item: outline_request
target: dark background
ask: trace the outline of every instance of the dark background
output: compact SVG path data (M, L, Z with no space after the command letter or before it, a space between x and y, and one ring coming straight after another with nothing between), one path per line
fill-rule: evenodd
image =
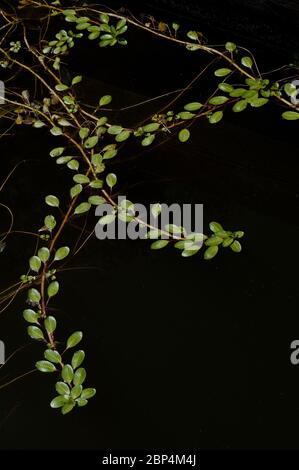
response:
M245 230L242 254L223 251L212 262L204 262L200 255L183 260L174 249L151 253L147 242L93 240L70 264L75 267L83 266L89 269L68 271L60 275L62 290L53 303L61 337L76 329L83 329L85 336L82 345L86 352L87 385L97 387L97 394L87 407L63 417L47 405L53 396L54 378L36 373L1 390L0 431L0 448L64 449L77 448L118 449L247 448L297 448L299 369L290 364L290 343L299 336L297 286L298 244L297 123L281 121L279 106L235 114L227 112L224 121L213 127L202 121L194 126L191 141L181 145L175 138L134 158L136 147L110 165L119 177L119 191L137 202L151 203L155 202L204 203L205 228L210 220L219 220L226 228ZM71 70L83 72L87 77L81 91L90 102L111 90L116 107L183 87L200 71L207 58L158 40L149 35L130 30L128 48L99 51L83 41L70 58ZM142 8L126 3L134 13L153 14L163 20L179 20L183 29L193 28L203 32L211 44L233 41L256 52L262 72L295 61L298 48L298 13L295 2L253 2L225 2L225 8L214 2L154 2L144 2ZM0 199L13 209L17 228L38 229L45 214L44 195L51 193L59 195L65 191L66 172L53 164L47 156L54 143L44 132L18 128L15 138L2 139L3 178L17 161L27 160L14 175ZM30 369L42 353L42 347L27 340L22 313L25 297L21 296L0 318L1 338L6 343L8 355L21 344L26 347L1 369L1 384ZM22 274L35 245L30 238L12 236L1 256L1 286ZM215 86L212 70L209 78L190 91L181 103L206 97L206 90ZM134 108L128 116L115 113L119 122L138 121L157 108L151 103L145 110Z

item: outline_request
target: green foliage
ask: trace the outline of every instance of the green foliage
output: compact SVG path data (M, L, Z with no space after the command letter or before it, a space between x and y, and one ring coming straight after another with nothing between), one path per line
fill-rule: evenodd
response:
M69 247L65 246L64 247L60 247L56 252L55 254L54 261L58 261L62 260L67 257L70 251Z
M72 348L78 345L81 340L82 340L83 334L81 331L76 331L68 338L67 343L67 349Z
M136 217L133 202L117 207L112 191L118 180L113 170L114 158L121 156L122 148L137 141L144 150L154 143L158 146L175 135L182 144L191 138L190 128L196 132L198 122L203 118L214 125L222 120L226 109L239 113L250 108L259 108L274 100L286 107L281 117L287 121L299 119L299 113L289 98L296 95L296 87L285 78L276 82L268 74L266 79L256 74L258 70L253 55L240 56L242 49L232 42L215 48L207 46L201 33L194 30L182 33L177 23L159 23L159 27L148 26L149 31L170 41L180 42L189 51L198 52L204 49L212 58L218 57L220 66L213 74L220 79L215 90L199 88L197 96L196 83L192 84L195 99L178 108L176 98L172 102L175 109L156 107L156 114L146 117L140 125L126 122L126 114L122 112L123 126L115 122L111 110L106 109L107 116L101 115L112 100L111 94L102 95L100 89L93 103L85 106L80 93L85 86L82 75L75 75L68 70L67 59L69 52L83 36L90 42L90 47L95 47L93 60L104 58L102 48L128 44L124 36L128 26L145 27L118 13L98 11L98 4L91 8L84 4L63 10L59 2L44 3L34 2L34 9L44 36L32 45L20 40L30 25L26 19L31 0L22 1L22 21L18 22L3 35L1 46L3 50L0 67L11 69L15 77L21 72L30 76L28 83L34 82L34 89L9 91L7 97L13 96L17 103L10 113L16 124L29 125L41 133L47 131L50 138L59 142L49 153L65 181L68 196L46 195L45 202L56 215L46 214L42 225L37 232L37 246L29 260L30 272L21 276L21 287L27 289L28 308L22 312L27 325L28 336L45 346L42 359L35 364L40 372L57 372L59 379L54 386L57 394L49 404L66 415L76 407L84 407L96 392L94 388L83 388L87 371L82 367L85 357L84 350L68 351L81 343L82 331L73 332L66 341L56 338L57 320L49 314L48 303L60 291L60 282L55 278L70 257L70 248L59 239L68 225L80 225L81 219L73 216L90 213L88 218L83 216L83 224L92 217L92 207L109 202L113 207L113 213L99 218L100 225L112 224L116 218L145 227L152 251L174 246L174 253L186 258L202 253L204 260L212 260L219 253L240 253L242 249L240 241L245 232L226 230L215 220L209 224L211 234L187 233L185 228L171 224L159 229ZM13 59L23 49L32 62L29 66ZM151 204L151 213L156 220L161 212L161 203ZM10 12L2 18L9 26ZM124 68L119 65L119 73L125 73ZM48 23L54 24L55 28L48 28ZM55 192L55 178L51 192ZM117 102L114 110L120 109ZM69 186L70 174L73 182ZM202 104L196 97L202 97Z
M56 281L54 281L50 283L47 289L47 293L49 298L54 296L58 293L59 289L59 283Z
M190 131L187 129L185 128L180 131L178 136L180 141L184 143L185 142L188 140L189 140L190 136Z

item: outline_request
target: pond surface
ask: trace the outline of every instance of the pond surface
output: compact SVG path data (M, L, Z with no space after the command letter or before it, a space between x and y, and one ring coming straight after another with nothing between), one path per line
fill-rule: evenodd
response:
M146 241L91 241L70 264L76 269L61 273L62 290L53 304L62 335L74 330L83 329L89 385L97 387L97 394L87 407L64 417L47 405L53 397L53 378L34 373L0 391L0 447L4 449L97 449L286 448L298 447L297 425L299 418L299 369L290 364L290 343L299 337L297 267L298 261L298 152L296 123L281 121L279 107L272 106L235 115L229 112L218 126L211 126L203 121L194 126L191 140L183 146L174 138L135 157L136 148L111 164L111 169L118 174L120 190L132 200L147 204L157 202L204 203L205 229L211 220L219 220L226 228L245 230L242 253L221 252L212 262L204 262L199 255L184 260L174 249L151 252ZM138 33L130 32L128 49L94 52L83 43L71 60L71 67L86 74L86 88L81 91L89 101L109 92L118 108L183 87L199 72L205 59ZM13 210L17 229L38 229L46 210L42 200L47 193L66 193L65 173L46 157L54 141L41 131L17 128L16 138L1 139L3 178L17 162L24 160L1 195L1 200ZM22 315L25 299L22 295L0 317L1 339L6 342L8 355L20 346L25 346L0 372L1 384L31 369L43 349L28 340ZM16 281L23 272L34 247L32 238L10 236L0 254L1 288ZM156 109L154 101L145 109L133 108L128 116L116 113L115 119L137 122ZM191 90L184 102L203 97L208 81L200 87ZM266 59L275 67L277 61L274 57ZM7 221L4 216L0 225L6 227Z

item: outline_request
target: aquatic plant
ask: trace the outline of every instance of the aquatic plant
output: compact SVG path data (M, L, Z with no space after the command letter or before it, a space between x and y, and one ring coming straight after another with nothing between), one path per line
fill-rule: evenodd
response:
M178 139L178 144L187 142L192 135L192 130L199 119L205 119L212 125L218 124L229 109L238 114L249 108L261 108L273 101L285 108L281 116L287 120L299 120L299 113L292 99L296 94L296 88L288 78L273 80L260 74L254 55L230 41L219 47L210 47L199 31L183 31L178 23L169 24L151 18L139 20L128 13L111 11L85 5L65 8L62 1L20 0L14 9L8 5L0 11L0 65L8 78L1 118L10 121L10 130L19 125L34 127L38 133L49 133L53 139L53 149L48 153L54 164L65 167L66 184L69 184L69 172L72 178L67 201L57 194L54 181L53 192L45 197L46 210L37 232L31 234L39 241L28 262L27 272L21 276L20 281L3 292L1 300L5 310L19 292L26 291L27 299L23 314L29 337L44 344L43 356L34 365L41 373L52 373L56 377L55 394L50 407L60 409L64 415L76 407L84 407L96 392L94 388L84 388L86 370L82 366L85 356L84 350L79 349L72 353L84 336L81 331L71 332L65 343L56 339L57 320L49 311L49 306L61 287L59 279L60 264L83 247L95 231L88 233L79 248L65 245L60 241L66 227L80 217L84 218L97 206L108 203L112 208L112 214L101 217L97 222L104 226L113 223L117 218L128 223L132 222L145 228L153 251L173 245L183 257L190 257L202 252L204 260L212 260L222 248L238 253L242 250L240 240L244 235L243 231L225 230L219 222L212 221L209 225L210 234L188 233L184 227L171 224L159 230L137 216L133 202L129 201L119 205L114 189L118 182L117 175L109 171L110 161L119 157L128 141L134 140L144 149L174 137ZM86 105L80 97L80 87L84 85L84 75L73 74L67 67L67 59L70 52L82 38L88 38L96 53L100 55L103 48L128 47L126 33L128 27L137 28L186 49L186 54L208 54L209 62L190 84L175 94L168 104L142 122L133 127L113 121L110 116L113 99L111 95L98 96L95 106ZM209 93L204 101L192 101L178 107L177 102L200 77L210 73L218 83L213 93ZM13 216L8 206L1 204L10 213L12 222L8 230L1 235L0 245L2 251L5 247L5 241L12 232ZM158 218L161 208L160 202L152 206L152 214ZM26 78L26 90L19 86L20 78ZM1 191L9 180L10 174L1 186Z

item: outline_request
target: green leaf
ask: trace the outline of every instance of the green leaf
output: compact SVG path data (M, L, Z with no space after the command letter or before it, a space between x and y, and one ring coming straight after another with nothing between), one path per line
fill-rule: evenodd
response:
M58 249L55 254L54 261L62 260L63 259L67 257L70 251L70 248L66 246L65 246Z
M65 404L61 409L62 414L64 415L70 412L75 406L75 402L69 402Z
M46 247L41 247L38 251L38 256L43 263L47 262L50 256L50 252L48 248Z
M88 401L84 399L79 398L79 399L76 400L78 406L80 407L84 406L88 404Z
M103 196L93 195L95 196L90 196L88 200L89 203L93 205L100 205L106 202L105 198L101 197Z
M154 217L155 218L156 218L160 215L162 208L160 203L156 203L151 205L151 212Z
M72 348L74 347L82 340L83 334L81 331L77 331L70 335L67 341L67 348Z
M93 31L89 34L88 38L89 40L93 40L97 39L100 35L101 34L100 30L96 31L97 30Z
M191 240L195 242L202 242L208 237L201 233L191 233L186 236L187 241L188 240Z
M63 157L59 157L56 161L56 163L60 165L60 164L64 164L69 162L73 159L72 158L71 156L61 156Z
M56 295L58 293L59 289L59 283L56 281L52 281L49 285L47 289L47 291L48 297L52 297Z
M98 136L91 136L93 137L89 137L84 143L84 147L88 149L90 149L96 146L98 142Z
M73 368L68 364L67 364L62 368L61 375L61 376L64 381L64 382L68 383L68 384L72 382L74 375Z
M155 134L153 134L146 136L141 142L142 146L148 146L152 144L155 138Z
M227 68L219 68L221 69L217 69L214 73L215 76L220 77L226 76L232 72L231 69Z
M81 184L86 184L90 182L90 180L88 176L81 174L75 174L73 178L74 182Z
M230 52L236 51L235 50L236 48L236 44L232 42L227 42L225 45L226 50Z
M40 128L45 126L45 123L39 120L38 120L34 122L33 125L34 128Z
M90 133L90 129L87 127L82 127L81 129L80 127L79 134L80 138L83 140L88 137L89 133Z
M244 236L244 232L242 231L236 231L235 233L234 231L234 236L237 238L242 238Z
M243 99L244 100L240 100L234 104L232 108L233 112L240 112L246 109L247 105L248 105L248 101Z
M93 154L91 158L91 160L92 164L96 166L101 165L103 157L102 156L100 153L96 153L98 154Z
M100 118L99 118L96 124L97 127L103 126L107 123L108 119L107 117L103 116ZM113 146L116 144L109 144L109 146L107 146L103 149L110 147L110 145L114 145Z
M27 329L28 335L33 339L39 340L44 339L44 337L43 333L41 329L35 326L29 326Z
M29 300L33 302L38 303L40 303L39 302L41 298L40 292L36 289L35 288L31 288L31 290L30 288L27 295L28 299Z
M50 133L55 136L58 136L63 134L63 132L61 128L57 126L53 126L50 130Z
M52 195L47 195L49 196L46 196L45 200L46 204L48 204L50 206L55 207L59 207L59 200L56 196Z
M158 239L161 233L162 232L158 229L152 229L148 231L146 235L146 238L151 239Z
M269 100L268 98L263 98L259 97L261 98L257 98L251 99L249 101L251 106L254 107L260 107L266 104Z
M193 102L186 104L184 107L185 110L191 112L199 110L203 106L202 103L198 102Z
M127 19L123 18L119 20L116 25L116 30L118 31L122 29L126 24L126 20Z
M56 157L61 156L64 151L65 148L63 147L59 147L52 149L50 152L50 156L55 158Z
M71 396L73 399L77 399L81 395L82 389L83 388L82 385L76 385L78 386L74 386L71 390Z
M105 95L101 97L99 101L99 106L105 106L111 103L112 99L112 96L110 95Z
M77 196L81 192L83 188L81 184L77 184L71 188L70 192L71 198L73 198Z
M57 323L55 318L53 316L49 316L45 319L44 324L44 325L46 329L49 333L53 333L55 331Z
M247 90L243 88L237 88L233 89L230 93L230 96L233 97L240 97L244 95L244 92L245 94Z
M82 202L75 208L74 213L76 215L84 213L90 210L91 204L87 202Z
M108 214L104 216L99 219L99 223L102 225L106 225L113 222L114 221L116 217L115 214Z
M104 23L108 24L109 22L109 18L108 14L102 13L100 15L100 20Z
M223 238L215 235L214 234L205 241L205 245L208 246L213 246L221 244L223 242Z
M69 95L65 95L64 97L63 95L63 100L65 104L70 105L74 105L75 101L73 97Z
M183 143L187 141L190 137L190 131L186 128L185 128L181 130L180 131L178 135L180 142L184 142Z
M219 122L222 119L223 115L223 111L217 111L213 113L208 117L208 119L211 124L215 124Z
M56 383L55 388L58 394L59 393L61 395L66 395L70 394L70 390L68 385L64 382L59 381L59 382Z
M67 163L67 167L72 170L77 171L79 168L79 162L77 160L73 159L71 160Z
M81 18L80 16L77 20L78 25L79 24L83 23L87 23L89 20L89 18L85 16L85 18L83 15Z
M248 68L251 68L253 64L253 62L251 58L252 57L246 56L241 59L241 61L242 65Z
M111 135L115 135L119 134L123 131L123 127L118 125L113 125L109 127L107 132Z
M287 111L283 113L282 114L283 119L288 120L295 120L299 119L299 112L293 111Z
M48 349L44 351L44 355L45 359L53 363L61 363L61 357L58 351L52 349Z
M58 121L58 124L63 127L73 126L72 125L68 120L64 118L60 118Z
M176 242L174 246L175 248L179 249L184 250L186 247L194 245L192 241L181 240L177 242Z
M238 240L234 240L234 241L230 246L231 250L237 253L241 252L242 248L242 247L239 241Z
M214 245L207 248L204 253L204 258L205 260L209 260L215 257L219 250L218 245Z
M102 40L99 42L99 46L102 48L103 47L108 47L106 46L111 45L111 40Z
M45 217L44 222L45 226L51 231L55 228L56 225L56 221L54 217L55 216L49 215Z
M52 408L54 409L59 408L65 405L68 399L61 395L60 395L56 397L50 402L51 409Z
M94 388L87 388L83 390L81 394L81 399L87 399L85 400L92 398L96 393L96 389Z
M126 140L130 137L131 133L131 131L127 130L125 130L120 133L116 135L115 140L118 142L122 142Z
M182 227L180 227L174 224L168 224L165 226L165 230L169 233L176 234L181 234L182 232Z
M29 260L29 265L31 270L37 272L38 272L41 266L41 261L39 257L37 256L32 256Z
M41 361L36 362L35 366L39 371L48 373L57 371L56 370L56 368L54 364L50 362L45 360L41 360Z
M85 352L82 350L77 350L73 355L71 363L73 368L73 369L77 369L82 363L84 360L85 356Z
M103 160L108 159L114 158L117 154L117 149L108 149L108 150L104 152L103 156Z
M151 123L150 123L146 125L142 128L144 132L154 132L158 130L160 126L160 124L155 122Z
M77 30L81 31L88 28L90 25L90 23L88 22L82 22L78 24L77 23L76 28Z
M233 241L234 239L231 237L229 237L225 239L224 240L222 244L223 247L225 248L229 246Z
M55 87L56 90L59 91L64 91L68 89L69 87L67 85L60 83L59 85L58 83Z
M74 15L68 15L65 17L65 21L70 22L75 22L77 21L77 17Z
M106 177L106 182L108 186L112 189L115 185L117 181L117 176L113 173L109 173Z
M189 112L191 111L183 111L179 113L178 116L180 119L185 120L192 119L195 115L196 114Z
M197 40L198 38L198 33L195 31L188 31L187 34L188 38L192 40Z
M256 90L250 89L243 93L242 97L243 99L247 99L250 104L254 99L258 98L258 91Z
M194 256L198 252L201 247L197 245L191 245L186 249L182 251L181 256L184 257L189 257Z
M286 83L284 86L284 90L287 95L290 96L296 96L297 92L297 87L292 83Z
M220 223L213 221L209 223L209 227L211 231L215 233L215 232L222 231L223 229L222 225Z
M228 98L225 96L214 96L216 97L212 97L209 101L210 104L215 105L221 105L228 101Z
M152 250L156 250L161 249L165 247L169 244L169 240L158 240L154 242L153 242L150 247Z
M202 47L198 44L187 44L186 47L187 50L194 51L198 50Z
M222 91L230 93L231 92L234 90L233 86L227 83L223 82L218 84L218 88Z
M89 186L92 188L97 189L101 189L103 186L103 181L98 179L95 179L89 183Z
M74 375L73 382L75 386L80 385L85 381L86 377L86 370L84 368L81 368L77 369Z
M32 323L38 323L39 315L38 313L31 309L25 309L23 312L23 317L27 322Z
M82 80L82 76L80 75L78 75L73 78L71 83L73 84L71 85L74 85L81 82Z

